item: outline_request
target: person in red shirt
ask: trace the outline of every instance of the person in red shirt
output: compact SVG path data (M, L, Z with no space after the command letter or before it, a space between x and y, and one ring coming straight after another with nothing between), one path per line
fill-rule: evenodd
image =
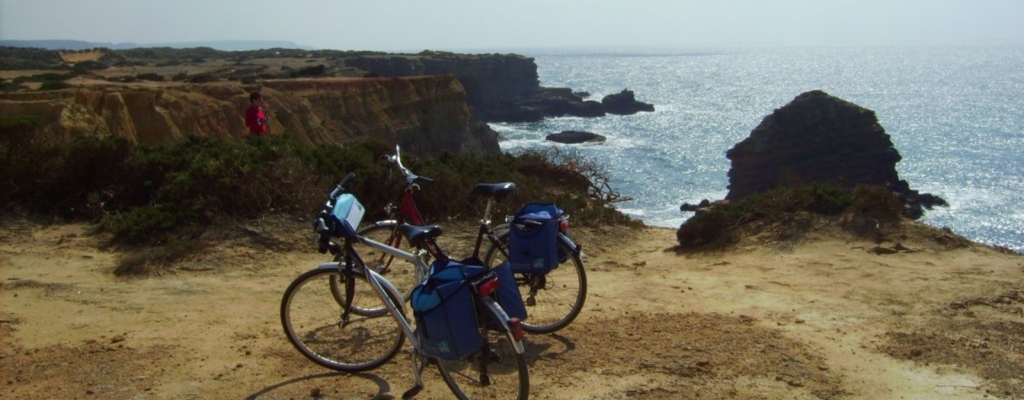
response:
M245 115L245 121L250 133L250 134L260 136L269 135L268 125L267 124L269 120L263 107L262 95L258 92L252 92L250 95L250 104L247 109Z

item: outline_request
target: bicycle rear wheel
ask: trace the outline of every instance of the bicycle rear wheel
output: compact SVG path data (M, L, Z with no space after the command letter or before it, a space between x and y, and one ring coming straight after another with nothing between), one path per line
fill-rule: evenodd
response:
M445 382L458 399L505 399L526 400L529 395L529 380L526 362L522 354L516 353L512 335L508 332L485 329L485 347L480 351L462 360L454 360L436 359L439 370Z
M405 336L398 324L389 314L368 316L351 313L345 317L343 308L333 294L332 283L342 282L342 288L346 278L352 278L357 287L372 289L364 276L359 274L346 274L337 269L319 268L305 272L294 280L285 291L281 305L281 320L285 333L289 340L304 356L322 366L338 371L355 372L373 369L388 361L395 356L404 344ZM372 304L365 298L365 304L383 308L383 300L374 294L377 304ZM401 300L392 299L399 306L402 313Z
M352 244L365 264L386 278L397 288L407 294L419 283L414 266L395 256L356 242ZM352 305L352 311L357 314L365 316L375 316L384 315L387 311L379 301L376 294L368 284L364 281L355 281ZM395 230L396 222L386 221L373 224L359 231L359 235L378 242L398 248L408 242ZM345 288L337 282L332 280L331 284L332 294L339 303L344 305L345 293ZM337 261L342 261L345 255L339 254ZM404 249L409 252L413 249Z
M559 254L565 255L559 266L545 274L538 274L515 272L516 280L527 310L527 318L522 322L524 331L532 333L550 333L560 330L572 322L580 313L586 300L587 288L587 279L583 264L578 254L573 251L559 238L558 247ZM484 263L492 267L499 265L507 259L493 242L485 253ZM509 243L509 234L507 230L498 234L498 238L507 250Z

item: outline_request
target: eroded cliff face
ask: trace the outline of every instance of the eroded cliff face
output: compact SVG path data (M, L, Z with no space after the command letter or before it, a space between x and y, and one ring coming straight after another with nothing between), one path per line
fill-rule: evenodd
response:
M483 120L494 122L520 122L539 121L547 117L556 117L568 115L583 117L599 117L610 113L624 115L644 111L654 111L653 105L636 101L632 91L626 90L616 95L611 95L601 102L586 100L569 88L548 88L540 86L536 63L533 58L512 54L490 54L474 55L438 53L411 56L407 55L350 57L345 59L346 66L380 76L399 77L430 75L450 75L458 78L466 90L468 103Z
M413 153L432 154L443 151L464 154L494 154L500 152L495 132L473 115L466 102L466 93L458 79L448 76L426 76L403 78L338 78L278 80L262 82L261 90L270 116L271 134L287 134L310 143L342 143L372 137L399 144ZM183 84L115 84L103 82L72 82L77 88L56 91L0 93L0 116L34 116L43 121L39 131L67 138L82 134L123 136L142 144L156 144L190 135L244 137L246 133L243 116L248 103L248 94L255 87L236 83Z

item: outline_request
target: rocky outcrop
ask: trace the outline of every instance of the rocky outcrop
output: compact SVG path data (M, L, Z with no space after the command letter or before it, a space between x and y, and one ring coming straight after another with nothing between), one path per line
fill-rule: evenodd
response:
M385 56L368 56L345 58L345 65L377 76L398 77L425 75L451 75L459 78L466 90L468 103L482 119L492 122L521 122L538 121L544 118L561 116L598 117L607 113L622 114L653 110L653 106L634 101L632 91L628 91L612 96L610 107L598 101L586 100L581 95L568 88L544 88L539 85L537 67L532 58L513 54L492 54L474 55L443 53L427 53L414 56L389 55ZM628 99L615 97L628 92Z
M602 100L601 103L607 113L621 115L631 115L640 112L654 112L654 106L650 104L636 101L634 92L630 90L623 90L622 92L605 96Z
M878 185L888 187L901 198L910 209L908 216L920 215L920 208L946 204L942 199L931 195L922 195L911 189L907 183L899 178L895 165L901 158L887 134L879 124L874 112L819 91L811 91L797 96L793 101L765 117L749 136L727 152L727 156L732 162L732 167L728 174L730 183L727 199L737 199L778 186L782 181L790 179L806 183L824 183L846 187L862 184Z
M448 76L424 76L398 79L338 78L275 80L262 82L262 91L270 117L271 134L287 134L310 143L344 143L371 137L398 144L411 152L429 154L445 151L464 154L495 154L500 152L496 133L472 113L465 100L466 94L458 79ZM40 131L64 137L86 134L123 136L142 144L155 144L189 135L242 137L247 134L242 116L252 87L233 83L188 84L181 83L151 84L120 84L69 81L77 88L53 91L0 93L0 115L32 115L43 121Z
M547 135L545 140L566 144L598 143L605 142L606 138L605 136L589 132L579 131L563 131L558 133Z

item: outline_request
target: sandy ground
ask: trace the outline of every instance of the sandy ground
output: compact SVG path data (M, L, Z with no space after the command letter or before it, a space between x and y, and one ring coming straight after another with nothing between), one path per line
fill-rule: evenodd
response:
M681 254L675 251L674 229L649 228L635 231L578 229L572 233L584 246L590 293L580 318L554 335L531 335L526 338L533 399L776 399L1024 399L1024 257L965 242L941 230L909 227L895 235L900 242L864 242L822 227L793 242L751 236L727 253ZM202 251L160 274L143 278L119 278L112 274L123 254L104 247L103 235L91 235L86 225L48 225L6 220L0 228L0 399L311 399L372 399L403 392L411 384L408 360L401 356L380 368L363 374L337 374L310 363L291 347L280 328L278 311L281 295L291 279L325 259L314 251L303 221L260 222L228 227ZM430 374L422 399L451 397L437 374ZM453 233L448 240L466 242L466 235Z

